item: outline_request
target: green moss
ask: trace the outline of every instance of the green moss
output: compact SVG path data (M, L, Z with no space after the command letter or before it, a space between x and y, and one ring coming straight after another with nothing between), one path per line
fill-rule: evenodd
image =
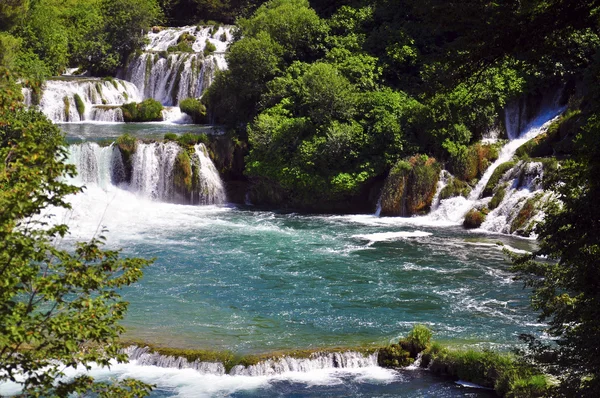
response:
M70 102L68 96L64 96L63 98L64 108L64 113L65 121L71 121L69 120L70 114Z
M180 63L175 79L173 86L173 89L171 90L172 96L172 101L173 103L177 103L177 96L179 92L179 87L182 75L185 70L185 62L182 60Z
M504 198L506 194L506 190L507 186L508 185L504 184L503 185L497 188L495 193L488 205L488 208L491 210L497 208Z
M103 80L106 81L111 82L111 83L117 91L118 89L119 91L119 87L117 81L112 77L104 77Z
M515 154L518 158L523 159L534 157L548 157L557 154L563 155L571 153L573 149L572 139L578 131L581 111L577 109L575 110L569 110L549 126L546 132L530 140L516 150Z
M203 143L208 146L210 140L207 135L203 133L199 134L194 134L188 132L176 138L176 141L183 147L187 147L195 145L199 143Z
M103 96L102 84L100 82L96 82L95 84L95 88L98 95L102 98Z
M498 184L500 180L505 173L516 165L516 162L510 161L501 164L495 169L492 175L488 181L483 191L482 196L487 197L492 196L494 189Z
M193 53L194 51L191 44L190 43L186 41L182 41L177 44L178 45L170 46L168 47L167 52L172 53L172 52Z
M125 169L125 178L127 182L131 181L132 169L132 165L131 160L133 155L137 149L138 140L135 137L128 134L125 134L118 137L116 141L116 144L120 151Z
M75 93L74 97L76 108L78 113L80 117L82 120L85 112L85 105L83 101L79 95Z
M486 216L486 212L481 210L475 209L471 209L465 216L465 218L463 222L463 226L468 229L479 228L485 220Z
M411 365L414 361L414 359L410 357L410 353L402 348L401 344L390 344L392 345L380 349L378 356L378 365L382 367L389 368L396 368L405 367Z
M187 98L179 102L179 105L181 111L191 116L194 123L199 124L203 124L207 123L206 108L199 99L191 98Z
M471 191L471 187L465 182L453 177L447 185L441 191L439 196L440 200L458 196L468 197L468 196Z
M165 140L170 141L176 141L177 139L177 134L173 133L165 133L164 138Z

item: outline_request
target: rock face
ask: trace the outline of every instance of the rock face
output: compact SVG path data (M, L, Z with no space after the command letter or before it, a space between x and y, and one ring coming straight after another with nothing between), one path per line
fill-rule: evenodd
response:
M436 186L441 168L434 158L430 158L424 155L418 155L407 160L399 161L392 169L384 184L381 200L381 215L386 216L410 216L427 212L430 207L435 194Z

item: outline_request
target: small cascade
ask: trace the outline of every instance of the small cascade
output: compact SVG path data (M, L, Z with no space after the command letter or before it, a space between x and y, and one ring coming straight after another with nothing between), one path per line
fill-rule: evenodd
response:
M221 204L226 202L226 196L222 181L216 168L208 155L207 149L204 144L198 144L194 147L199 163L198 181L199 203L202 204Z
M508 142L501 150L498 159L491 165L490 165L469 195L467 199L460 196L443 200L429 216L434 221L448 221L454 223L461 223L466 213L471 209L480 204L480 197L489 180L492 176L495 170L502 164L511 160L518 148L531 139L536 137L546 131L552 122L563 112L563 108L558 109L553 108L540 114L530 125L524 134Z
M29 107L33 105L33 94L31 89L26 87L22 87L21 91L24 99L24 104Z
M117 108L124 103L133 101L137 102L142 100L138 90L133 84L119 79L77 78L56 80L48 80L45 84L39 106L42 112L51 120L58 123L65 122L96 121L123 121L122 114Z
M157 32L152 32L148 34L149 43L142 54L133 57L128 63L123 73L123 78L134 83L145 98L153 98L168 106L175 106L183 99L192 97L199 98L210 85L217 70L226 69L227 66L223 55L232 39L231 26L223 26L216 29L210 26L204 27L189 26L178 28L167 28ZM187 44L192 52L168 51L182 42ZM208 42L217 50L208 54L203 54Z
M449 172L444 169L441 169L439 177L438 182L436 186L436 191L432 200L431 211L435 211L439 207L440 203L440 195L443 189L446 187L452 176Z
M148 366L156 366L166 368L173 368L184 369L186 368L193 369L203 374L219 375L223 375L226 373L224 365L218 362L203 362L198 360L190 362L182 357L167 356L152 352L148 347L129 346L124 351L129 357L130 360L135 360L139 365Z
M154 353L147 347L130 346L124 350L131 360L136 360L138 365L150 365L168 368L189 368L194 369L204 374L239 376L247 376L254 377L279 375L290 372L300 372L304 373L324 369L351 369L373 367L377 367L377 353L366 355L353 351L329 353L323 352L312 353L309 358L296 358L287 356L266 360L250 366L236 365L227 373L223 364L218 362L202 362L197 360L191 362L181 357L168 356Z
M489 213L480 228L487 231L508 234L516 233L530 237L532 226L543 218L542 206L551 197L550 193L544 191L541 183L543 176L543 164L539 162L527 162L521 161L503 175L498 184L495 191L504 190L504 196L498 206Z
M181 148L175 142L166 142L164 143L154 143L150 144L138 143L137 148L132 158L132 169L131 190L145 197L156 200L168 201L172 200L174 195L173 184L173 174L175 159Z
M179 124L189 124L193 123L192 118L188 115L182 112L179 107L164 107L162 111L163 121L168 123Z
M224 186L214 165L208 155L206 147L202 144L196 145L191 159L193 174L197 179L189 186L190 191L182 198L175 188L174 179L177 155L183 150L176 142L137 143L136 148L126 166L119 148L115 145L102 147L95 143L86 142L81 144L74 144L69 147L68 162L76 166L79 173L71 182L78 185L84 185L95 184L106 190L111 185L126 189L142 197L153 200L171 202L209 205L226 203L226 198Z
M95 143L86 142L81 144L71 145L67 162L76 166L78 174L71 182L77 185L96 184L104 188L110 185L116 185L124 181L125 175L125 170L120 151L113 145L102 147Z
M419 369L422 361L422 352L421 352L417 354L417 356L412 364L405 368L408 370L414 370Z

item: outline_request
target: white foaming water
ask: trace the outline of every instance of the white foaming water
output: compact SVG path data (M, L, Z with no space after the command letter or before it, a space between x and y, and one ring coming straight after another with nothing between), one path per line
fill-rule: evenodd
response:
M88 191L96 186L104 190L106 194L125 189L142 198L161 201L176 201L173 178L175 160L178 154L182 150L176 142L148 143L138 142L137 147L131 158L131 182L127 184L125 167L120 150L115 146L101 147L95 143L72 144L69 148L68 163L75 165L78 170L78 174L71 182L79 186L86 185ZM225 203L226 198L223 184L215 167L209 157L203 144L196 145L193 161L197 168L198 180L198 197L191 198L191 203L208 205Z
M76 78L65 80L48 80L45 84L39 106L42 112L51 120L58 123L65 122L97 121L122 122L122 112L115 110L122 104L133 101L138 102L142 100L139 92L134 85L126 81L115 79L111 81L95 78ZM84 112L80 116L75 98L77 94L85 106Z
M386 232L367 234L361 234L351 236L357 239L366 240L372 243L376 242L391 241L401 239L423 237L431 236L433 234L429 232L419 231L400 231L398 232Z
M163 121L167 123L178 124L192 124L193 122L191 117L185 113L181 112L180 107L164 107L162 111Z
M440 196L441 192L447 185L452 176L449 172L445 170L441 170L440 173L434 196L432 200L431 211L435 211L439 207L440 201Z
M541 183L543 176L543 165L539 162L520 162L505 173L499 182L499 186L506 184L508 187L505 195L498 207L490 212L481 227L484 231L509 234L516 231L511 231L511 226L528 199L539 196L539 203L545 203L552 194L544 192ZM543 213L539 211L530 223L540 221L543 217Z
M164 105L176 105L185 98L199 98L210 85L217 70L223 70L227 68L224 53L232 39L231 26L222 26L216 30L212 27L187 26L179 28L167 28L155 33L148 33L149 43L142 54L133 58L128 64L124 72L124 78L134 83L145 98L153 98L159 101ZM177 45L178 39L183 34L193 37L192 49L194 53L166 53L169 47ZM202 53L209 42L216 48L215 52L206 56Z
M518 148L531 139L545 132L551 123L555 121L564 109L560 108L547 111L543 113L534 120L527 131L519 137L508 142L501 150L498 158L485 172L477 184L471 192L468 198L459 197L449 198L441 201L438 207L428 215L426 217L435 222L448 222L456 224L461 224L466 213L479 204L484 204L488 199L480 200L480 196L486 185L494 172L501 164L511 160Z
M197 157L199 161L199 191L203 194L199 199L200 204L223 204L226 200L225 190L217 170L210 158L204 144L197 144L194 148Z
M166 201L173 199L173 172L175 160L180 150L179 146L173 142L165 142L163 143L152 143L150 144L138 143L137 148L132 158L132 168L131 189L135 192L147 198Z

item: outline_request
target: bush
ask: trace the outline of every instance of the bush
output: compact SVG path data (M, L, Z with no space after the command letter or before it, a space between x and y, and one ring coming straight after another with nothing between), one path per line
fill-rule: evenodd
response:
M173 133L165 133L164 138L165 140L170 141L176 141L178 137L177 134Z
M188 132L176 138L176 140L182 147L191 146L201 143L208 145L209 139L207 135L203 133L198 135Z
M410 353L411 357L416 358L417 355L428 347L432 336L432 332L426 325L418 325L414 326L405 339L400 340L400 344L402 348L406 350Z
M203 51L203 53L205 57L211 54L216 51L216 46L213 44L207 39L205 43L205 47Z
M187 98L180 101L179 106L181 111L189 115L196 124L204 124L207 122L206 111L206 107L201 103L199 99L191 98Z
M161 121L163 120L162 112L163 108L161 103L153 99L147 99L139 103L132 102L121 106L125 122L138 122Z

